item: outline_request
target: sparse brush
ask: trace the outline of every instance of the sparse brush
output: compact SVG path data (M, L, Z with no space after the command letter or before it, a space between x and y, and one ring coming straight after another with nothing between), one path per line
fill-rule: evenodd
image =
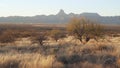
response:
M43 41L47 39L47 37L45 33L42 33L38 34L36 36L32 37L32 39L33 43L37 43L36 42L40 44L41 45L43 45L44 42Z
M72 33L72 34L79 39L77 43L73 41L77 39L72 36L72 37L69 36L64 39L60 39L63 41L61 41L58 39L63 38L66 36L61 30L56 30L58 29L53 30L49 29L50 34L46 34L46 33L44 30L40 31L38 30L42 29L37 27L33 29L37 29L38 31L34 33L34 32L26 31L30 29L23 30L23 32L16 31L16 30L12 32L11 30L2 31L0 37L0 42L6 43L11 42L15 42L13 41L17 39L16 38L23 38L24 36L24 40L22 39L22 44L20 44L21 46L18 45L18 43L15 45L17 46L9 44L12 46L7 45L5 46L0 46L0 68L120 68L120 59L119 40L120 38L110 38L110 40L114 42L112 42L100 41L96 42L94 38L98 40L99 37L103 37L101 35L103 31L102 30L102 26L98 24L90 23L89 22L91 21L84 19L80 20L77 19L73 20L72 19L72 24L68 24L71 25L70 30L74 31ZM90 43L84 44L78 44L80 39L80 41L85 42L83 41L88 42ZM58 40L60 41L55 42L52 40L47 38L50 37L54 38L54 40ZM28 44L28 43L24 45L23 42L25 42L26 41L30 41L30 44ZM90 39L92 39L96 43L92 42L89 42ZM31 42L35 42L37 44L31 44ZM51 44L44 44L44 42L47 42ZM21 42L21 40L16 40L18 41L16 42ZM75 29L72 28L74 27ZM45 46L40 46L43 45ZM76 21L76 25L75 23ZM77 34L78 32L78 36Z
M66 37L66 36L61 30L53 29L52 31L51 29L49 36L50 34L51 39L52 37L57 43L58 39Z
M3 43L10 43L15 41L16 40L16 36L14 35L15 33L11 31L8 30L8 31L1 32L3 33L0 35L0 42Z

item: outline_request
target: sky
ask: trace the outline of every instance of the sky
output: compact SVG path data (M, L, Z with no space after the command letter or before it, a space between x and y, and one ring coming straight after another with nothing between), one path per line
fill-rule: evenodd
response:
M10 16L28 16L41 15L46 14L44 15L56 14L58 13L60 9L62 9L68 14L72 12L78 14L85 12L97 13L101 15L102 16L116 16L120 15L120 0L0 0L0 17L5 16L3 17Z

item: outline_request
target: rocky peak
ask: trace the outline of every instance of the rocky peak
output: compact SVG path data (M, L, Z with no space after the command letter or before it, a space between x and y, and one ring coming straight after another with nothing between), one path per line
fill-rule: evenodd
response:
M65 14L64 10L61 9L57 15L66 15L66 12Z

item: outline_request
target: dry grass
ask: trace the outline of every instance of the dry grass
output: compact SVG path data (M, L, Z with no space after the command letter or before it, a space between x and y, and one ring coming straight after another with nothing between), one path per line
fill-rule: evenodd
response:
M112 42L106 41L102 41L96 42L92 40L88 42L88 43L84 45L80 43L77 43L75 39L71 37L72 38L68 37L68 39L66 38L63 40L58 40L58 42L50 41L49 40L48 44L44 44L43 46L39 46L38 44L31 44L30 42L30 38L24 38L18 41L18 39L15 45L11 44L4 46L0 47L0 68L120 68L120 53L119 40L120 38L118 37L113 38L109 39ZM17 42L21 42L21 44L19 43ZM51 44L52 43L54 44Z
M34 54L36 53L32 54L33 53L29 54L14 54L16 55L10 54L4 55L0 55L0 62L1 60L0 64L0 68L52 68L52 65L54 61L54 56L50 55L51 56L43 56L39 54Z

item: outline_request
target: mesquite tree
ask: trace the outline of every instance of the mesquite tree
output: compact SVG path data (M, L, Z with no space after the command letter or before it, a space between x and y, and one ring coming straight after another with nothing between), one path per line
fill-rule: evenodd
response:
M84 39L85 42L88 42L91 38L95 38L93 39L97 40L97 38L102 36L103 34L103 26L95 22L89 20L85 18L79 18L81 19L75 18L74 18L68 23L67 28L68 32L70 32L72 34L78 39L79 39L82 43Z

